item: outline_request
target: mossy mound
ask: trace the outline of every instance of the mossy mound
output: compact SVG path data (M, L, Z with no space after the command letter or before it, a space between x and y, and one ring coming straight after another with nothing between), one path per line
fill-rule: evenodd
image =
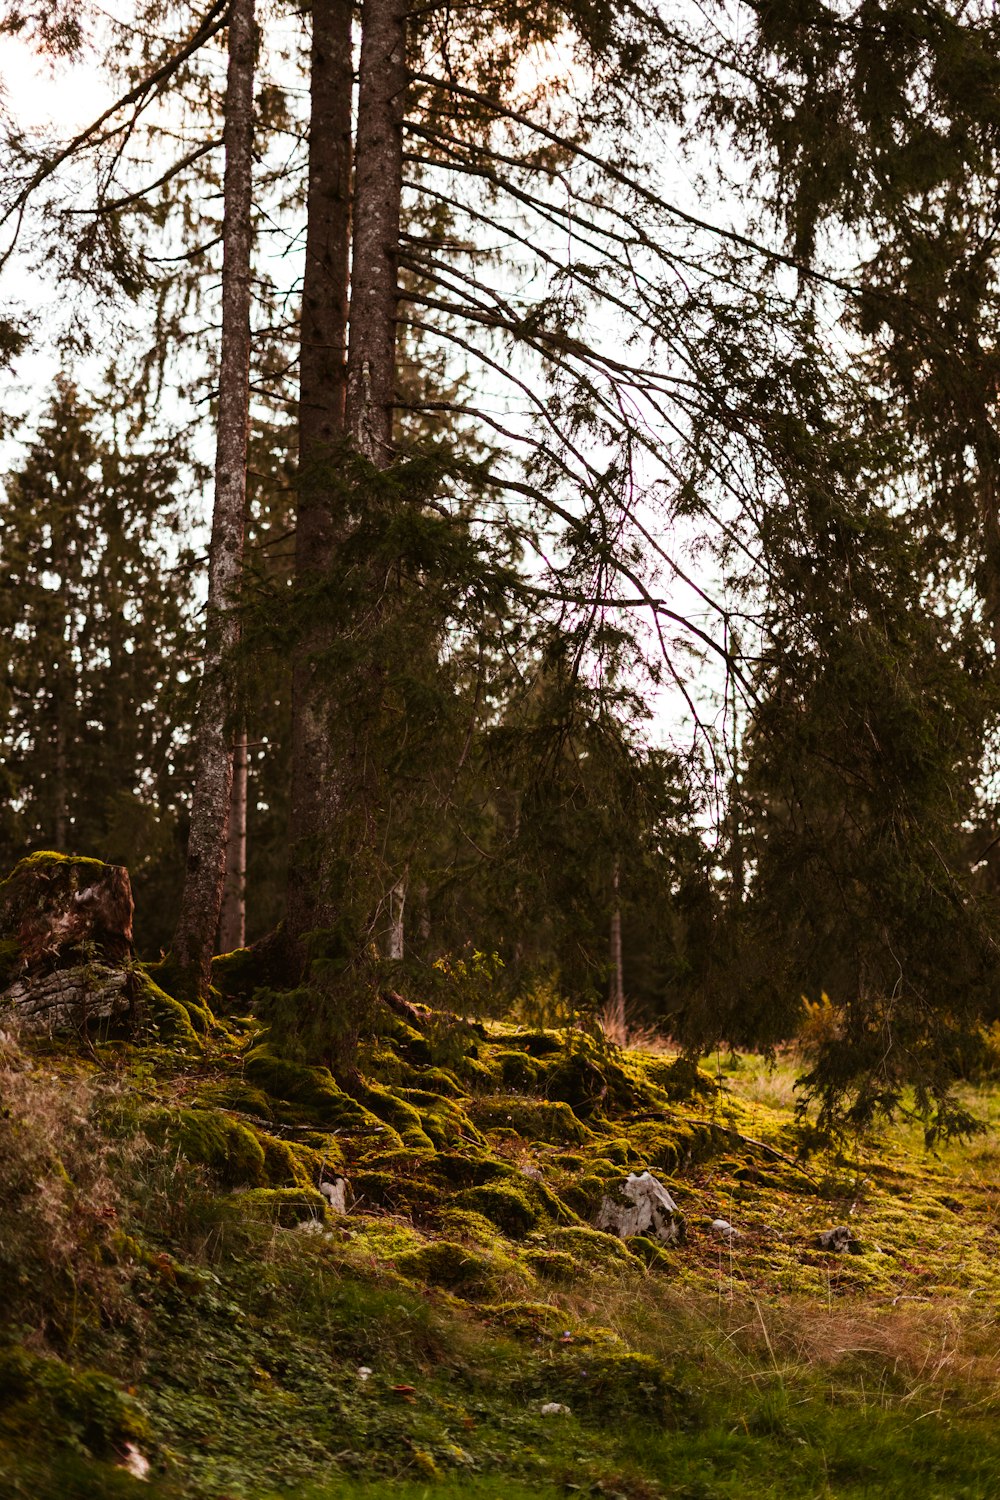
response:
M302 1143L289 1141L261 1133L257 1137L264 1154L264 1172L267 1184L276 1187L292 1187L316 1188L325 1175L340 1174L343 1170L343 1159L339 1151L335 1156L328 1151L322 1153Z
M443 1150L458 1145L485 1145L483 1137L470 1118L467 1110L453 1098L441 1096L427 1090L406 1089L400 1091L403 1098L417 1110L422 1129L436 1148Z
M512 1095L491 1095L471 1099L467 1112L476 1125L485 1130L507 1129L526 1140L548 1142L558 1144L579 1144L591 1139L591 1132L566 1103L558 1101L526 1098Z
M566 1038L562 1032L552 1029L513 1029L501 1027L495 1027L491 1035L507 1048L522 1051L535 1058L547 1057L565 1050Z
M508 1179L465 1189L456 1199L459 1204L480 1214L511 1239L522 1239L539 1222L539 1213L524 1186Z
M146 1134L182 1154L188 1161L207 1167L222 1184L231 1187L263 1184L266 1180L265 1153L255 1133L233 1117L219 1110L199 1108L157 1109L145 1117L144 1126Z
M544 1248L570 1254L576 1263L595 1271L635 1269L635 1258L621 1241L608 1233L583 1226L561 1226L547 1232L544 1238Z
M105 1374L89 1369L77 1370L56 1357L39 1357L20 1347L0 1349L0 1430L5 1438L31 1440L41 1431L61 1443L71 1443L98 1458L113 1457L130 1441L144 1441L148 1436L148 1422L140 1406Z
M133 993L138 1034L184 1051L201 1052L202 1046L192 1018L192 1010L198 1012L200 1021L204 1020L206 1013L199 1007L184 1003L167 993L155 980L149 970L137 965L133 975ZM197 1028L203 1032L207 1029L207 1022Z
M251 1048L244 1058L244 1072L247 1080L277 1104L275 1114L286 1121L316 1125L327 1130L348 1131L354 1134L380 1137L384 1141L398 1145L402 1143L397 1131L339 1088L329 1070L322 1067L312 1067L282 1058L265 1042Z
M487 1316L490 1324L516 1337L533 1342L552 1341L565 1334L566 1314L550 1304L536 1301L500 1303L489 1308Z
M566 1251L535 1247L527 1249L523 1258L536 1276L545 1281L558 1285L572 1283L581 1273L581 1263Z
M441 1189L426 1180L385 1171L361 1170L352 1173L351 1181L358 1208L380 1208L392 1213L410 1215L422 1220L445 1200Z
M449 1290L465 1298L494 1296L502 1289L506 1277L517 1271L514 1263L494 1253L473 1250L467 1245L442 1239L427 1244L416 1250L405 1252L396 1258L396 1269L406 1278Z
M599 1420L617 1419L648 1421L660 1426L674 1422L686 1413L689 1403L664 1367L652 1356L628 1350L581 1348L568 1345L539 1372L532 1372L531 1393L567 1403L573 1412Z
M326 1218L326 1206L324 1197L319 1191L304 1187L255 1188L239 1193L233 1200L241 1217L272 1223L285 1228L291 1228L306 1222L324 1223Z
M680 1057L670 1060L647 1056L639 1058L636 1065L641 1071L666 1097L671 1102L682 1102L712 1099L718 1093L719 1085L690 1058Z

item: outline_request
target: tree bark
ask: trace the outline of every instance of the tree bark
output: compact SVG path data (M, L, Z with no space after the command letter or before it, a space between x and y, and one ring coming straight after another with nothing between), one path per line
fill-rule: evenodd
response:
M360 62L348 381L348 419L351 435L358 452L380 469L391 460L396 370L397 270L403 171L403 124L406 82L406 36L407 0L364 0Z
M409 875L405 873L392 888L389 897L390 925L387 957L394 961L401 961L404 957L404 917Z
M609 1006L616 1041L623 1046L626 1035L626 1026L620 893L620 865L616 857L612 875L613 897L610 943L611 966Z
M343 526L342 507L336 500L334 466L342 461L345 432L346 368L351 202L353 61L351 0L313 0L307 230L301 321L299 417L299 483L296 526L295 576L301 604L328 571ZM331 739L332 693L318 663L329 634L320 621L303 632L293 665L292 748L289 880L286 901L286 932L296 962L305 967L305 934L332 926L337 911L329 867L344 790Z
M347 391L347 422L353 450L377 469L386 469L392 461L394 414L396 397L397 273L403 174L403 124L407 76L406 53L407 0L363 0L360 55ZM390 916L387 957L400 961L404 951L404 916L407 875L391 883L386 897ZM374 705L384 689L384 674L377 659L366 668L367 690ZM377 793L358 787L359 794L370 807L378 803ZM362 512L364 496L357 496L356 507Z
M248 767L247 737L245 727L237 737L235 745L223 898L219 926L219 952L228 953L245 946L246 934L246 902Z
M256 39L253 0L231 0L224 138L225 152L221 345L214 505L209 567L205 654L197 718L196 766L184 892L173 946L176 961L202 994L209 988L212 954L222 900L233 767L232 723L236 705L232 658L239 639L238 599L244 546L249 399L252 207L253 95Z

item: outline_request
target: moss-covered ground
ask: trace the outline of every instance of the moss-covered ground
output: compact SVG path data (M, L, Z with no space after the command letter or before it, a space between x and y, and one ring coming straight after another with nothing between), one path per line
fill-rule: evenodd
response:
M1000 1088L982 1084L974 1102L991 1127L973 1143L928 1155L915 1128L800 1158L789 1062L772 1071L754 1057L707 1062L700 1071L665 1054L613 1051L580 1034L465 1025L387 1007L350 1083L278 1055L253 1019L159 1030L155 1012L144 1040L84 1046L10 1042L0 1055L5 1111L0 1150L0 1498L141 1495L223 1500L532 1496L715 1497L988 1497L1000 1493L1000 1140ZM592 1227L604 1195L642 1169L664 1181L685 1218L685 1238L673 1248L618 1240ZM842 1223L852 1232L850 1253L820 1251L815 1234ZM335 1215L319 1188L347 1176L351 1210ZM151 1465L144 1480L121 1468L131 1446Z

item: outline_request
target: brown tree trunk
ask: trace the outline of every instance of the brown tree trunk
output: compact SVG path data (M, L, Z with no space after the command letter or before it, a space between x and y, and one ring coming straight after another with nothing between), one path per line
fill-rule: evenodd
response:
M613 901L611 919L610 948L611 970L609 993L609 1009L615 1041L623 1045L626 1038L626 1025L620 893L620 865L616 858L613 870Z
M404 922L405 908L408 886L408 872L406 872L390 890L389 899L390 922L389 926L387 958L394 961L401 961L404 957L405 936Z
M403 124L406 82L406 36L407 0L365 0L360 63L348 382L348 423L356 449L379 469L391 460L396 368L397 271L403 168Z
M392 462L394 413L396 396L397 272L403 173L403 126L406 82L406 27L409 0L363 0L360 55L347 391L347 420L353 450L379 470ZM397 879L389 875L387 957L400 961L404 948L404 916L407 875ZM367 663L362 694L374 712L384 688L384 669L376 657ZM379 805L378 787L357 785L358 800L370 809ZM361 752L356 759L372 774L370 757ZM360 494L355 501L358 511L364 511L364 497Z
M244 728L238 736L235 745L223 898L219 924L219 952L228 953L245 946L246 934L246 871L247 849L248 768L247 736Z
M225 153L221 343L214 510L210 552L205 654L197 718L196 770L184 889L173 951L180 968L203 994L209 987L212 954L222 900L233 767L232 726L235 698L232 656L239 639L238 599L244 544L249 400L253 109L255 46L254 0L231 0L224 137Z
M346 369L352 162L352 7L349 0L313 0L307 233L301 323L299 426L299 469L295 569L300 602L308 597L330 565L343 522L334 499L333 466L342 458L345 429ZM304 964L304 934L331 926L337 912L329 872L343 790L331 740L332 692L317 664L328 636L321 623L304 632L293 666L292 755L289 876L286 927L295 958Z

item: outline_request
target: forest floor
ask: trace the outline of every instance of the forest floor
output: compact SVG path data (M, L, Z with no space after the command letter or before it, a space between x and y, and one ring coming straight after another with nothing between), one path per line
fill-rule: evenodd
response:
M0 1497L353 1500L357 1497L686 1497L996 1497L1000 1489L1000 1087L988 1083L967 1091L988 1132L929 1154L915 1125L840 1151L799 1158L791 1057L770 1068L756 1057L705 1060L701 1073L661 1052L613 1052L576 1033L442 1023L431 1014L386 1012L350 1099L325 1072L276 1057L251 1020L216 1022L190 1008L198 1035L164 1001L159 1037L89 1047L0 1038L0 1195ZM667 1250L642 1237L625 1243L591 1227L605 1194L644 1169L665 1183L685 1218L684 1240ZM351 1183L351 1210L336 1215L315 1187L343 1173ZM843 1223L855 1242L845 1254L817 1249L816 1233Z

